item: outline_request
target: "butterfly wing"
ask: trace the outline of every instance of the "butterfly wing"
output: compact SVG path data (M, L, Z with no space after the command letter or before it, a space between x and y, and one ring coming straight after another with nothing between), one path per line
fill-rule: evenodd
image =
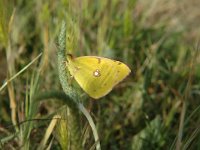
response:
M96 99L97 99L105 95L111 91L113 87L126 77L131 71L130 70L126 65L121 62L113 60L107 58L92 56L82 56L84 57L79 57L72 59L69 62L68 67L71 74L79 84L86 93L90 96Z

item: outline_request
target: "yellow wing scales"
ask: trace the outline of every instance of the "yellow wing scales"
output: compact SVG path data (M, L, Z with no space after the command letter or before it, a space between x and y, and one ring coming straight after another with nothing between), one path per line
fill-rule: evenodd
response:
M68 67L71 74L79 84L84 91L90 96L96 99L97 99L105 95L111 91L113 87L126 77L131 71L130 70L126 65L121 62L102 57L90 56L82 56L84 57L80 57L68 59Z

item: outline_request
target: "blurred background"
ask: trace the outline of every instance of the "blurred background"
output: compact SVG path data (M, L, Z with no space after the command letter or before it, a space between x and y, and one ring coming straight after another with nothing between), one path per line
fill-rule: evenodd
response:
M128 65L132 71L130 75L113 89L111 93L97 101L88 98L84 103L94 120L99 136L102 150L128 150L195 149L200 149L200 117L200 45L199 41L200 31L200 0L153 0L149 1L143 0L69 0L46 0L0 0L0 117L0 149L37 149L51 120L25 121L34 118L45 118L57 113L64 103L53 98L47 101L41 101L36 107L31 101L33 96L37 96L39 92L54 91L62 91L58 76L57 62L58 38L62 21L65 20L67 25L67 50L75 56L96 55L122 61ZM50 149L73 149L67 141L73 140L64 136L68 131L66 127L70 122L70 118L67 122L62 122L58 125L60 129L65 128L62 132L58 129L51 133L52 140L48 141ZM80 138L82 149L95 149L95 144L90 127L85 117L80 113ZM18 73L22 69L26 70L21 73L6 86L2 88L6 81ZM26 65L33 61L42 51L42 56L26 69Z

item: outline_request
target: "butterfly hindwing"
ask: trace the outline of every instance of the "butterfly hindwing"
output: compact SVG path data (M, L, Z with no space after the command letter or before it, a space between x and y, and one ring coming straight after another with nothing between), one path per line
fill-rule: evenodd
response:
M118 61L116 61L106 58L102 57L90 56L84 56L82 57L78 57L70 60L68 64L69 71L85 92L89 94L93 98L97 99L105 95L112 90L113 87L122 80L130 73L130 69L124 64Z

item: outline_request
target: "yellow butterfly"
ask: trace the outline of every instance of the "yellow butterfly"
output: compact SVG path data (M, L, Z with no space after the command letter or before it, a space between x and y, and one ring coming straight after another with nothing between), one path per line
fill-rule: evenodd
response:
M113 60L107 58L95 56L85 56L74 58L72 55L68 54L67 57L67 66L71 75L72 75L84 91L91 97L95 99L97 99L103 96L104 96L110 92L114 86L124 79L131 71L128 66L123 63L119 61Z

